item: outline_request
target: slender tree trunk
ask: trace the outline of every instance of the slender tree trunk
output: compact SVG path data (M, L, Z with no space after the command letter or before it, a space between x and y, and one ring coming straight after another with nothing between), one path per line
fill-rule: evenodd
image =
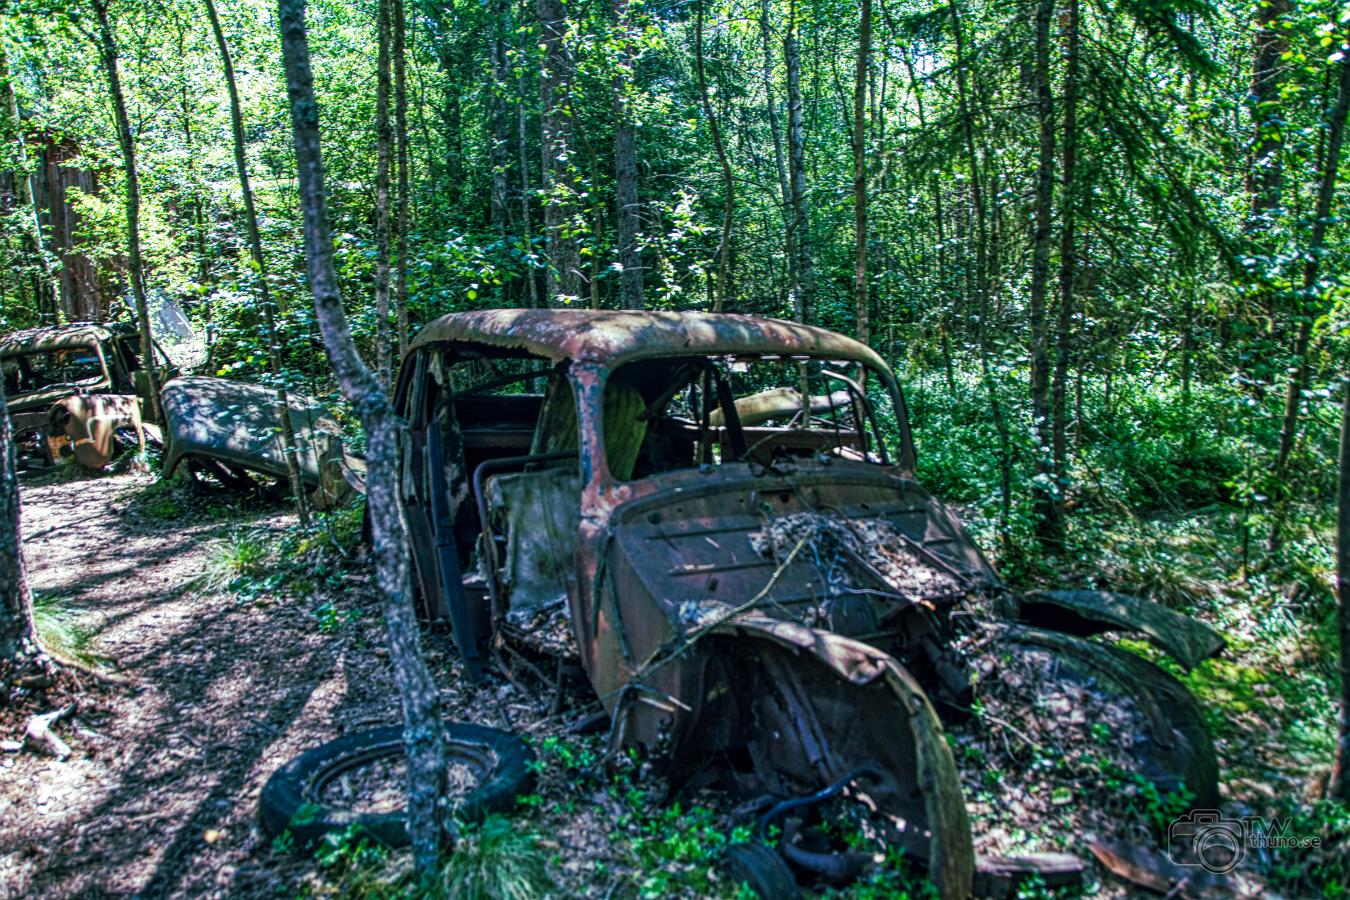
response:
M1344 803L1350 803L1350 380L1346 381L1344 392L1339 457L1338 521L1336 552L1336 584L1338 603L1341 691L1337 754L1329 787L1329 796Z
M1044 538L1053 538L1058 532L1057 508L1053 484L1054 474L1049 395L1049 367L1046 312L1050 261L1054 183L1055 123L1050 78L1050 30L1055 0L1038 0L1035 14L1034 69L1035 106L1038 120L1039 148L1035 185L1034 225L1029 303L1029 318L1031 369L1032 428L1038 477L1033 483L1038 533Z
M378 377L364 363L356 349L341 300L329 226L319 135L319 121L304 20L305 0L279 0L279 21L293 128L308 274L318 323L337 382L361 418L367 437L367 502L373 529L373 549L391 659L403 706L408 783L408 827L416 868L425 879L433 876L438 866L446 767L437 689L421 654L420 637L411 601L407 549L396 500L397 427L389 399Z
M721 131L719 121L711 102L706 79L703 48L705 0L697 0L695 31L695 66L700 98L722 174L724 197L723 213L717 257L718 263L714 310L720 312L724 309L728 282L730 275L731 239L735 200L734 179Z
M379 0L377 8L377 72L376 123L377 161L375 185L376 251L375 303L376 311L376 355L378 376L386 392L390 389L392 373L392 336L390 332L390 283L391 279L390 240L390 187L393 152L393 135L390 114L392 88L391 31L391 0Z
M22 547L21 515L16 452L11 423L2 385L0 385L0 692L0 696L8 696L7 674L36 652L36 647L33 634L31 597L27 582Z
M1000 488L1000 511L999 530L1001 543L1006 555L1012 550L1011 527L1011 438L992 368L992 346L989 333L990 304L989 300L990 284L989 243L983 172L974 137L975 123L967 80L964 29L957 0L950 0L948 8L952 21L956 54L955 69L957 74L958 106L962 123L962 137L970 170L970 184L976 235L975 252L974 292L977 300L981 374L999 442Z
M494 232L504 239L509 233L509 185L511 162L511 153L509 132L511 128L506 96L508 63L505 35L511 31L511 4L506 0L494 0L493 34L490 51L491 76L491 134L490 157L492 168L492 192L490 208L490 223Z
M136 160L135 145L121 84L118 45L109 19L107 0L90 0L98 28L95 43L99 50L107 80L114 113L126 182L126 215L128 234L128 266L140 335L140 350L149 393L149 418L155 422L162 422L159 392L159 375L156 368L157 361L154 351L154 340L149 315L141 247L139 222L140 210L140 186Z
M522 189L522 224L524 240L531 260L535 258L531 199L532 193L527 155L528 140L527 117L525 104L521 103L518 110L520 173ZM530 308L541 308L541 303L538 294L538 283L535 266L532 262L526 270L526 275Z
M19 107L8 64L7 52L0 46L0 108L0 114L8 118L4 139L14 142L18 164L14 179L21 218L22 240L25 251L31 254L40 274L34 286L37 293L36 302L40 315L46 305L50 305L53 323L60 309L59 285L45 252L32 178L27 171L27 149Z
M563 0L536 0L536 14L541 27L544 58L540 76L541 112L541 143L545 230L549 261L546 277L546 302L551 306L568 306L580 301L584 282L576 217L577 192L572 144L574 123L569 96L574 64L563 41L569 25Z
M633 89L632 26L628 0L615 0L613 7L614 22L620 32L621 50L615 87L615 151L618 260L620 267L620 306L625 309L640 309L645 307L641 252L639 247L642 213L639 198L638 170L633 116L629 106L629 93Z
M868 271L868 188L866 157L866 117L871 55L872 0L861 0L858 49L855 72L853 118L853 174L855 237L854 295L857 339L865 344L870 342L870 313Z
M1076 270L1076 209L1077 183L1075 179L1078 146L1077 115L1079 48L1079 0L1066 0L1065 31L1065 72L1062 105L1064 110L1062 161L1061 234L1061 255L1059 273L1060 302L1056 332L1056 350L1051 395L1054 473L1057 485L1056 500L1057 519L1063 517L1068 485L1067 403L1067 385L1072 347L1072 327Z
M1347 119L1350 114L1350 59L1343 58L1339 63L1339 78L1337 96L1330 116L1325 157L1308 250L1303 268L1302 287L1299 304L1299 325L1294 348L1296 365L1286 387L1284 406L1275 470L1277 483L1282 483L1287 474L1287 465L1296 441L1302 397L1309 375L1308 353L1312 332L1312 324L1317 312L1307 298L1315 296L1320 269L1320 262L1331 217ZM1270 540L1272 550L1279 544L1279 529L1281 517L1277 515Z
M780 118L773 90L773 46L769 22L770 11L768 0L761 0L759 22L763 57L761 74L764 91L766 112L773 144L775 168L779 186L778 206L784 234L789 286L797 284L795 237L790 218L791 194ZM775 292L776 301L782 302L781 292Z
M1255 132L1247 175L1247 186L1250 208L1247 230L1262 233L1270 228L1272 214L1280 207L1283 183L1280 96L1284 75L1283 55L1289 48L1280 24L1292 8L1290 0L1265 0L1257 6L1256 32L1249 95Z
M407 111L406 44L406 19L404 0L392 0L394 98L397 181L395 227L396 235L394 283L393 287L399 359L406 355L409 339L408 286L407 276L410 217L410 168Z
M282 351L278 322L278 309L270 290L266 260L263 250L257 213L249 176L242 111L232 59L213 0L203 0L221 59L229 98L235 165L244 205L246 229L262 302L263 321L268 351L269 369L277 388L277 402L274 415L283 443L289 484L295 501L298 518L302 525L309 525L309 514L304 485L299 466L297 437L289 414L289 398L281 363Z
M796 276L792 287L794 315L798 321L808 322L814 311L815 289L809 216L806 197L805 135L803 116L803 100L801 84L801 53L798 39L797 0L791 0L784 46L785 61L787 72L789 113L788 132L788 161L791 204L789 228L792 238L789 242L795 251L796 261Z

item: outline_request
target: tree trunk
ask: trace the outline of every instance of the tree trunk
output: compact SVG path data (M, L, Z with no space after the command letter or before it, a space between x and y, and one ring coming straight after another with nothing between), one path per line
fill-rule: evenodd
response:
M703 49L705 0L698 0L696 11L695 36L695 65L701 103L721 170L724 194L723 214L717 255L718 261L714 311L721 312L724 308L730 271L731 237L735 200L733 175L722 136L718 119L711 103L707 85Z
M1326 151L1308 250L1304 265L1299 307L1299 324L1294 350L1296 365L1286 387L1283 415L1275 469L1277 484L1282 484L1297 436L1302 397L1309 375L1308 353L1312 331L1312 323L1317 313L1308 298L1316 295L1320 264L1331 216L1347 118L1350 113L1350 59L1342 58L1338 65L1340 70L1337 96L1329 122ZM1271 550L1278 546L1280 519L1278 513L1270 538Z
M340 297L324 187L318 116L304 20L305 0L279 0L279 22L293 128L308 275L318 323L337 382L360 417L367 436L367 502L373 530L373 550L392 663L403 706L408 782L408 827L416 868L425 879L437 870L441 837L441 802L445 795L446 768L437 689L420 652L420 637L411 601L407 549L396 500L397 427L385 388L357 353Z
M814 311L815 289L809 219L806 196L805 140L803 117L803 99L801 85L801 55L798 39L797 6L796 0L789 3L788 29L784 41L784 53L787 72L789 113L788 132L788 162L791 205L789 231L793 238L789 242L795 251L796 263L795 279L792 285L794 316L800 322L808 322Z
M293 424L288 413L289 399L281 364L282 351L278 323L278 310L270 291L266 261L262 246L257 213L249 176L242 111L232 59L213 0L203 0L222 62L230 106L235 165L243 200L247 233L262 302L263 322L268 349L269 369L277 388L276 422L282 436L289 483L295 501L298 518L302 525L308 525L309 517L304 485L298 462L298 444Z
M119 70L119 52L108 14L107 0L91 0L98 27L96 42L105 71L114 113L126 182L126 215L128 234L128 266L140 335L140 351L149 391L149 419L154 422L162 422L153 333L149 316L142 257L139 225L140 207L140 189L135 150L135 142L126 108Z
M1247 189L1249 196L1249 218L1246 229L1254 232L1267 231L1272 224L1271 217L1281 204L1283 180L1280 114L1280 94L1284 76L1282 55L1289 49L1280 23L1292 8L1290 0L1265 0L1257 6L1257 23L1249 94L1252 118L1255 128L1247 175Z
M584 284L576 212L577 193L572 144L573 115L568 94L572 80L573 64L564 42L568 26L567 15L562 0L536 0L536 14L541 28L544 59L540 74L542 179L546 239L549 261L546 277L546 303L551 306L569 306L580 301Z
M410 168L407 111L406 44L405 0L392 0L394 98L397 183L395 227L396 231L394 297L399 359L406 354L409 340L408 289L407 279L408 259L408 235L410 224Z
M377 8L377 82L375 127L377 148L377 160L375 184L376 250L375 304L376 310L376 356L378 377L386 392L390 390L392 371L392 336L390 332L390 278L391 274L390 247L390 186L393 151L393 135L390 114L392 88L391 33L391 0L379 0Z
M1028 309L1031 370L1032 430L1037 473L1033 488L1038 535L1052 539L1058 532L1057 508L1053 484L1054 475L1049 396L1049 370L1046 305L1049 278L1054 182L1055 126L1050 77L1050 29L1055 0L1038 0L1035 14L1034 67L1035 106L1038 120L1038 162L1036 170L1031 274Z
M1329 796L1343 803L1350 803L1350 380L1347 381L1344 391L1339 457L1338 519L1336 551L1336 587L1338 602L1341 689L1337 755L1329 787Z
M21 512L17 472L17 457L12 428L2 385L0 385L0 677L35 652L32 624L31 596L27 585L22 546Z
M511 127L507 102L507 76L509 65L505 35L510 33L512 8L509 0L494 0L493 32L490 50L491 105L491 132L490 159L492 167L492 194L490 202L489 221L494 232L504 240L508 235L510 217L509 208L511 149L509 133Z
M872 0L862 0L860 9L859 38L855 73L853 117L853 172L855 239L854 295L857 339L865 344L870 342L870 312L868 274L868 191L866 157L866 116L871 54Z
M1011 523L1011 438L992 368L992 346L989 335L990 289L989 238L983 174L974 138L975 124L967 81L964 30L957 0L950 0L948 7L952 22L956 54L955 68L957 76L958 104L962 125L962 136L970 172L971 193L976 234L975 253L974 291L977 301L981 374L999 441L1000 495L999 535L1005 554L1012 550Z
M638 170L633 116L629 106L629 93L633 88L633 71L631 51L632 30L628 0L615 0L613 7L614 22L621 34L621 50L618 67L619 74L615 84L615 158L618 254L620 269L620 306L625 309L641 309L645 307L641 253L639 246L642 212L639 200Z
M779 186L779 212L784 230L789 286L797 284L794 234L791 223L790 204L791 193L785 155L780 118L774 98L772 83L773 63L773 50L769 22L770 11L768 0L760 0L760 30L763 56L761 73L765 95L766 112L773 144L775 168ZM775 291L775 299L782 302L781 292Z
M1077 127L1078 71L1080 42L1079 33L1079 0L1066 0L1065 33L1065 72L1062 103L1064 112L1062 159L1061 236L1061 253L1059 273L1060 302L1056 332L1056 349L1051 396L1054 476L1056 481L1056 517L1062 520L1068 488L1067 385L1072 345L1072 327L1076 270L1076 198L1077 184L1075 180L1078 140Z
M0 114L8 119L3 138L15 143L18 166L14 179L21 219L22 240L25 251L32 255L41 273L37 288L36 304L41 315L47 306L51 311L51 323L55 324L60 308L58 281L46 255L41 235L39 215L31 176L27 172L27 147L16 95L11 78L6 50L0 45L0 92L4 93L0 101Z

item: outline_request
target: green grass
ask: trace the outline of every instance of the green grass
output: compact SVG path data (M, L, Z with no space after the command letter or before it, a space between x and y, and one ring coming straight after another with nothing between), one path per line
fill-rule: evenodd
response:
M87 666L99 666L105 661L90 649L98 632L88 624L88 614L83 610L74 607L64 598L46 594L38 594L33 597L33 624L39 642L43 648L58 658L65 658Z
M548 871L548 857L536 831L519 821L495 815L474 826L460 826L453 848L447 852L437 873L428 883L421 880L413 869L409 853L395 853L374 845L357 831L330 838L317 852L316 859L328 885L340 896L360 900L394 900L399 897L420 900L533 900L549 894L554 886Z

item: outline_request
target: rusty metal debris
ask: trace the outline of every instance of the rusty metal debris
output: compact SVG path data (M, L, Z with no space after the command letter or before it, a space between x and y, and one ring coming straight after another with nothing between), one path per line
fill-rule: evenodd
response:
M791 805L796 798L845 795L866 810L873 833L921 862L944 897L965 897L978 884L1009 886L1035 859L976 861L962 790L942 723L971 714L970 662L960 651L974 630L1034 647L1139 699L1151 716L1157 773L1204 795L1213 779L1210 739L1169 717L1181 685L1144 661L1074 635L1139 628L1191 665L1223 644L1199 625L1135 599L1044 594L1015 602L957 518L914 479L914 452L902 395L892 373L872 350L841 335L799 324L733 315L545 310L496 310L448 315L422 329L402 365L395 403L406 424L399 489L424 613L451 626L473 678L494 641L519 641L525 649L576 653L610 720L612 746L641 747L664 762L672 779L697 779ZM857 859L830 856L807 838L810 821L794 819L785 853L797 870L832 879L852 873ZM1082 869L1055 857L1044 871L1064 880ZM556 640L557 612L566 608L572 640ZM1023 614L1041 629L1012 624Z

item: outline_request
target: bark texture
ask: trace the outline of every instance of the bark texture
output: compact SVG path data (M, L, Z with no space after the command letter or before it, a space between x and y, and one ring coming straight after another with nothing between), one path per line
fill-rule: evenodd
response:
M367 502L373 529L373 547L390 651L403 708L408 767L409 829L417 869L426 877L435 871L439 858L446 773L437 689L421 654L420 637L410 596L409 561L396 499L397 430L388 397L381 384L356 351L339 291L327 209L319 135L319 121L304 20L305 0L279 0L279 18L297 162L307 268L318 324L339 386L357 412L368 436Z
M17 461L12 429L2 385L0 385L0 675L34 653L35 647L32 634L31 597L27 585L22 549L20 501L17 476Z

